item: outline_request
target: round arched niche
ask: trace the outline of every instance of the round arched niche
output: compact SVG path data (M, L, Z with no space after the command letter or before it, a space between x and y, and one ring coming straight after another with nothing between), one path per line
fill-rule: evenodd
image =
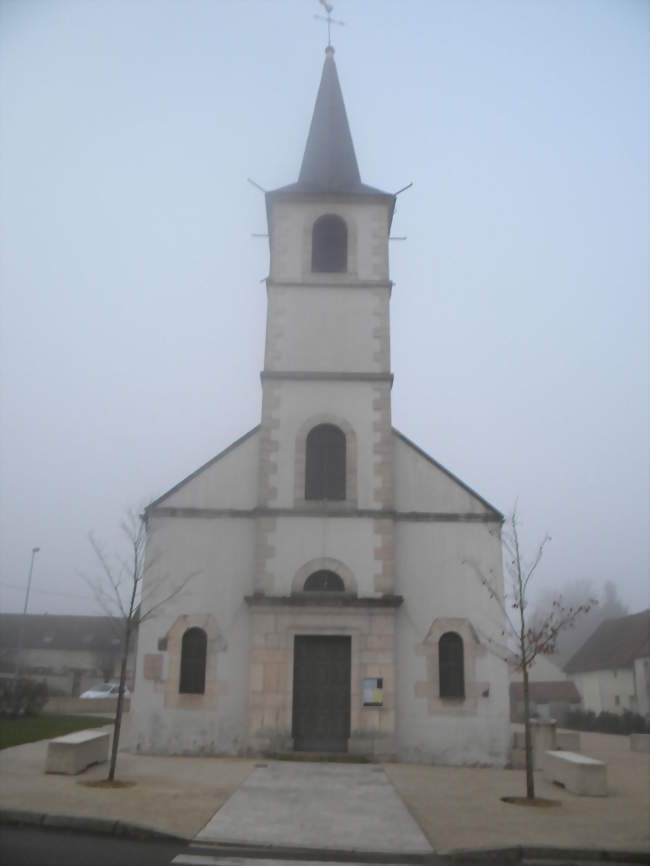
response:
M319 558L305 563L297 572L292 582L292 594L310 595L325 594L336 594L357 595L357 583L350 569L341 562L331 558Z
M345 592L345 585L343 579L335 571L321 569L309 575L306 580L303 587L303 592Z

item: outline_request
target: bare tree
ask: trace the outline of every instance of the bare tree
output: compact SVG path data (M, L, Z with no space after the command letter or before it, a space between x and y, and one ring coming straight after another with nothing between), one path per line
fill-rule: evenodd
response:
M128 659L134 633L140 624L155 614L160 608L182 592L190 581L197 573L191 573L164 595L158 598L160 586L142 587L145 577L157 563L157 557L146 555L147 534L146 525L143 518L129 509L120 526L126 549L124 553L110 557L91 532L89 540L100 566L100 574L94 579L84 578L92 590L98 603L107 614L112 617L121 640L121 655L119 688L114 723L114 731L109 770L107 780L113 782L115 775L123 711Z
M629 612L619 595L616 585L611 581L606 581L601 592L595 591L592 579L582 578L571 582L562 589L561 594L565 604L576 606L584 599L591 597L598 599L598 605L593 607L588 615L581 617L572 629L564 632L560 635L553 651L555 660L563 667L581 647L603 621L624 616ZM535 602L531 606L531 622L537 623L539 617L543 618L557 593L550 587L535 594Z
M542 559L545 547L552 540L547 533L539 544L531 560L525 559L521 551L518 514L515 507L505 526L502 536L505 570L510 580L510 590L503 597L494 581L476 568L479 578L493 600L498 604L504 616L505 625L501 642L489 641L497 651L522 673L523 681L526 781L526 797L533 800L535 795L530 717L529 668L537 656L553 653L559 633L566 629L572 627L577 617L590 611L597 602L593 599L570 605L565 604L561 596L553 597L544 614L537 614L534 621L528 616L529 585Z

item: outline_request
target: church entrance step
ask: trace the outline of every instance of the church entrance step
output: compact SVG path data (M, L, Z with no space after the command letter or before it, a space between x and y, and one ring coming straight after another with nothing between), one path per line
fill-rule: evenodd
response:
M362 755L354 755L346 752L292 751L269 754L268 757L275 760L301 762L328 762L351 763L369 763L368 758Z

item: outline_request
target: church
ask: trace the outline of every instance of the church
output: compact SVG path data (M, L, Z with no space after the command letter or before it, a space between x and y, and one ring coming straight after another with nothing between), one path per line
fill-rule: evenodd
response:
M391 403L389 235L397 196L362 183L332 49L328 46L298 181L266 193L270 262L267 284L267 321L260 424L146 508L148 562L142 593L149 607L166 598L189 576L184 587L141 624L131 719L132 749L142 753L240 755L324 752L432 763L505 765L509 758L509 700L507 663L490 649L491 639L502 634L502 614L476 577L479 570L503 586L500 535L502 514L392 426Z

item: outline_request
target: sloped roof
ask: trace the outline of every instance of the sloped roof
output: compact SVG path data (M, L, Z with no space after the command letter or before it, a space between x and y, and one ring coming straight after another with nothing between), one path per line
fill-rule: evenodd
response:
M85 650L90 651L113 652L120 651L123 622L118 618L103 616L29 614L23 618L23 614L1 613L0 618L0 649L17 649L20 644L20 631L23 627L23 648L31 649Z
M347 191L356 189L361 183L359 170L333 54L331 50L326 53L322 75L298 181L298 185L306 185L325 191Z
M267 197L285 193L334 194L384 196L394 200L394 195L362 183L334 57L334 49L328 46L314 110L305 148L298 181L267 193Z
M529 692L530 700L535 703L567 702L572 703L579 703L581 699L580 695L575 685L572 681L565 680L563 681L529 682ZM510 696L511 702L523 701L523 682L512 682L510 686Z
M602 622L591 636L573 656L565 666L565 672L570 673L609 670L632 666L634 659L650 655L650 609L642 612Z

